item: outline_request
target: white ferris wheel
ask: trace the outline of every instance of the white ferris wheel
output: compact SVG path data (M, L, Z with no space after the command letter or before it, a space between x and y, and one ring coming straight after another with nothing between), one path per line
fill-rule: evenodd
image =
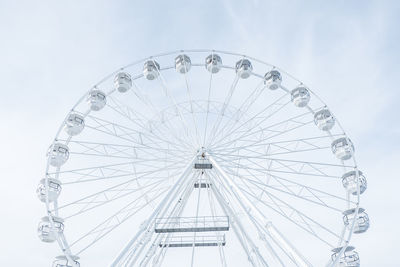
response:
M366 178L358 168L354 156L354 146L330 109L302 82L280 69L255 58L235 53L212 50L183 50L152 56L135 62L117 70L92 87L72 108L62 123L49 150L46 172L37 189L38 197L46 205L46 215L39 223L38 234L41 241L58 243L62 255L55 258L53 267L84 266L360 266L359 256L350 242L352 235L365 232L369 226L368 215L360 205L360 196L367 188Z

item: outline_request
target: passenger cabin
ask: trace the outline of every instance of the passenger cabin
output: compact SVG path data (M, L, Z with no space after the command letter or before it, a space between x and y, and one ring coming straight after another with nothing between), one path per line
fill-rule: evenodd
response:
M362 194L367 188L367 182L366 178L362 172L358 170L356 173L356 171L352 171L345 173L342 177L342 183L344 187L345 187L347 191L354 195L358 195L358 187L359 189L359 193ZM358 171L358 175L357 174ZM358 180L357 177L358 176Z
M320 130L327 131L331 130L335 124L335 120L333 116L329 110L327 109L323 109L318 111L314 114L314 122L315 124Z
M353 249L355 248L351 246L347 246L349 247L346 247L338 262L337 266L344 267L359 267L360 265L360 261L358 253ZM336 262L335 261L340 253L342 251L343 247L338 247L332 250L333 253L331 257L332 262Z
M309 91L306 87L302 86L299 86L291 91L291 100L294 104L295 106L300 107L305 107L308 103L310 100L311 96Z
M220 56L216 54L212 54L208 56L207 57L205 60L205 66L208 71L214 74L218 73L220 70L222 66L222 60Z
M350 209L343 212L343 218L344 224L349 228L347 229L351 229L353 220L355 219L355 221L353 231L356 234L363 233L367 231L369 227L370 224L368 215L363 208L359 208L357 214L355 208L351 209Z
M347 160L351 158L354 152L354 146L350 139L346 137L342 137L342 138L337 139L332 142L331 147L332 151L338 159L343 160Z
M83 131L85 124L84 118L82 115L75 113L70 113L67 118L66 120L64 129L68 135L73 136L77 135Z
M105 93L100 90L96 89L94 89L90 91L87 97L87 102L89 106L92 111L98 111L102 109L106 104L106 97Z
M127 92L132 86L132 81L131 77L128 73L124 72L120 72L115 76L114 81L114 85L118 92L123 93Z
M275 70L270 70L272 71L267 72L264 77L264 83L268 89L273 90L275 90L279 88L281 84L282 80L282 77L279 71Z
M143 69L143 73L144 77L148 80L152 80L156 79L159 75L160 65L154 60L149 60L145 62Z
M48 158L50 162L50 165L54 167L59 167L61 166L68 160L69 156L69 147L61 143L54 143L49 149L47 155Z
M235 69L237 74L241 79L245 79L249 78L252 72L253 68L251 62L247 59L240 59L236 64L236 65Z
M175 59L175 68L178 73L184 74L188 72L190 70L191 66L191 61L189 57L187 55L183 54L182 55L178 55Z
M38 236L41 241L49 243L53 242L57 239L57 235L61 233L63 233L64 229L63 219L56 217L52 217L53 222L53 226L49 218L50 217L46 216L41 219L41 220L38 225L38 230L37 228Z
M47 185L48 187L46 191L46 178L42 178L44 179L41 179L38 185L36 192L38 197L40 201L45 202L46 202L46 196L48 196L48 202L53 202L58 199L59 196L61 192L62 187L61 186L61 182L57 179L51 178L47 178Z

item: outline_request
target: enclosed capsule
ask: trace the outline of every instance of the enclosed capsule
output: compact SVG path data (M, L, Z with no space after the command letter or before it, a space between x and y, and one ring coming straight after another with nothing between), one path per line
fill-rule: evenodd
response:
M74 255L69 256L70 260L64 255L60 256L58 256L53 263L52 267L80 267L79 258L78 256L74 256Z
M106 104L106 97L105 93L100 90L96 89L89 91L89 93L87 99L88 104L91 110L96 111L98 111L102 109Z
M67 118L66 123L65 121L65 126L64 128L68 135L73 136L77 135L83 131L85 125L84 118L82 115L75 113L70 113Z
M333 116L329 110L327 109L323 109L319 111L317 111L314 115L314 122L319 129L324 131L328 131L332 129L335 124L335 120Z
M207 57L205 61L205 66L208 71L214 74L219 72L222 66L222 60L220 56L216 54L212 54L208 56Z
M48 194L48 200L49 202L53 202L58 199L62 189L61 184L61 182L57 179L51 178L47 178L48 188L48 190L46 190L46 178L43 178L39 183L36 192L38 197L40 201L45 202L46 202L46 197Z
M305 87L303 86L299 86L291 91L291 101L298 107L304 107L309 103L310 99L310 94L309 90Z
M355 208L347 210L343 213L343 219L344 223L349 229L352 227L352 223L355 218L354 229L353 227L353 232L357 234L366 232L368 229L370 224L368 215L363 208L359 208L357 214Z
M338 139L337 139L332 142L331 147L332 151L338 159L345 160L347 160L351 158L354 152L354 146L349 138L345 137L343 137Z
M117 90L122 93L127 92L132 86L132 81L131 77L128 73L122 72L121 72L117 74L114 79L114 85Z
M282 77L279 71L275 70L270 70L272 71L267 72L264 77L264 83L268 89L269 88L271 90L275 90L279 88L281 84L282 80Z
M353 249L355 248L351 246L347 246L349 247L346 247L343 253L337 263L337 266L342 267L359 267L360 265L360 261L358 253ZM336 262L335 261L339 255L341 250L343 249L343 247L339 247L332 250L333 253L331 259L332 257L332 262Z
M175 68L177 72L182 74L186 73L190 70L191 66L191 61L188 55L182 54L183 55L178 55L175 59Z
M247 79L251 74L253 69L251 62L247 59L242 59L237 62L235 67L237 75L241 78L243 79Z
M153 80L157 78L159 75L160 65L154 60L149 60L145 62L143 69L143 74L145 78L149 80Z
M59 167L61 166L68 160L69 156L69 150L68 146L65 145L60 143L54 143L49 149L47 155L50 161L50 165L55 167Z
M347 191L354 195L358 195L358 186L360 194L362 194L367 188L367 181L364 175L361 171L358 171L358 183L357 180L357 172L356 171L352 171L345 173L342 177L342 182Z
M49 243L53 242L57 239L57 235L63 233L64 229L63 219L56 217L52 217L53 223L53 227L52 225L49 216L44 216L39 223L38 228L38 235L41 241Z

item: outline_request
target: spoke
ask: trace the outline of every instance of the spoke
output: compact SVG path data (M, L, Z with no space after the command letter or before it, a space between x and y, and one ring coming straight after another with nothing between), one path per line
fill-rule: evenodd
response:
M228 107L234 92L239 79L238 75L235 75L235 77L231 85L227 95L224 101L222 108L212 129L209 137L209 141L207 143L207 147L209 147L210 143L214 138L214 136L219 128L221 122L223 117L225 114L226 108Z
M248 96L237 110L228 120L220 130L216 132L216 133L210 142L212 144L215 139L215 138L219 137L228 126L230 126L227 132L230 132L234 126L238 123L243 116L250 108L254 103L260 96L263 91L264 91L265 87L263 84L264 82L262 79L257 85L250 95ZM231 123L233 119L234 121L235 122Z
M277 113L290 103L292 102L290 101L286 101L282 103L279 103L284 100L285 100L286 96L287 95L284 95L279 98L249 119L238 126L236 127L231 127L227 135L224 136L212 143L211 146L214 146L214 144L218 144L224 140L228 139L229 136L234 133L238 132L238 130L252 123L255 125L250 128L250 130L251 130L259 125L263 122L267 120L271 117ZM261 120L260 122L255 121L258 119L262 119ZM266 112L271 112L268 114L263 114Z
M234 194L238 202L246 206L243 206L250 216L259 221L259 224L265 226L265 231L272 237L274 242L285 249L286 253L290 255L290 259L296 264L302 266L311 266L307 261L291 243L279 233L276 232L271 222L265 216L252 202L242 191L237 185L224 171L215 160L210 156L209 159L219 174L223 177L224 183L226 183L225 187L230 188Z
M69 141L69 143L74 144L83 149L82 151L71 151L70 154L90 155L95 156L107 156L111 157L134 158L139 159L140 152L153 157L151 159L159 160L162 159L153 156L160 154L160 152L164 152L168 153L172 156L183 156L188 153L183 151L170 149L166 148L145 146L124 144L112 144L96 142L82 141Z
M154 182L147 185L141 186L140 188L132 189L127 189L115 190L117 193L112 196L108 197L107 195L114 191L107 190L100 196L104 196L104 200L97 199L98 193L93 199L86 202L78 201L72 204L87 204L76 212L68 216L63 217L64 221L71 218L82 214L110 203L114 201L131 195L137 192L141 192L140 198L147 198L148 205L152 202L148 200L148 193L151 193L154 189L154 187L157 187L164 183L165 183L165 180ZM143 192L143 190L150 187L151 188ZM65 208L67 205L62 206ZM123 192L127 192L123 194ZM165 187L160 187L163 188Z
M122 250L116 258L111 265L112 267L119 266L126 258L135 253L139 246L143 245L143 235L145 235L144 238L146 238L146 233L149 234L155 229L151 229L152 222L164 207L165 206L169 206L171 201L176 198L182 187L184 187L186 181L186 185L190 184L185 180L190 173L192 169L192 165L196 158L195 156L189 163L180 176L180 177L176 182L171 188L169 192L165 195L164 199L160 202L158 206L150 216L143 226L141 227L137 233L128 243ZM138 239L141 243L137 244Z
M90 202L91 199L96 200L99 202L99 196L102 196L105 200L103 201L108 202L110 199L107 195L108 192L121 192L126 191L127 186L128 186L134 182L136 182L139 180L143 180L145 176L146 177L150 176L152 177L148 178L149 182L152 182L154 180L160 180L161 178L161 182L166 181L165 177L155 177L153 174L157 172L157 170L155 171L150 171L146 172L141 175L137 175L142 173L136 173L136 177L124 182L111 186L92 194L74 201L70 202L58 207L58 211L69 206L76 204L84 204L88 202ZM118 188L123 187L123 190Z
M213 149L213 154L220 152L227 153L227 155L230 155L238 150L248 150L246 151L257 153L262 156L264 153L258 152L254 149L260 148L264 148L268 151L267 155L270 155L282 152L300 152L304 150L330 148L330 146L324 146L313 143L313 142L317 142L326 141L322 139L331 139L336 136L341 136L339 135L324 135L322 136L305 138L273 142L265 140L267 142L259 142L259 140L246 140L245 144L241 146L237 146L218 149L219 148Z
M269 162L265 160L265 165L268 165L268 168L261 166L250 159L241 158L242 160L246 160L249 162L254 163L257 167L252 167L244 164L233 162L235 161L228 162L229 165L235 167L242 169L249 169L261 172L265 172L269 174L274 173L281 173L301 175L310 176L331 178L340 179L341 176L330 174L326 174L320 171L320 169L315 169L318 163L294 161L289 160L268 158ZM223 162L223 161L227 162L224 157L220 157L216 155L213 155L214 157ZM311 167L308 172L304 171L304 164ZM292 165L288 165L287 162L292 163Z
M182 167L184 163L177 161L164 161L169 164L161 166L153 163L146 160L141 160L139 161L131 161L123 163L96 166L87 168L74 169L51 173L46 174L49 178L53 178L57 175L61 175L62 185L66 185L87 182L92 182L100 180L113 179L117 178L128 177L132 175L145 174L152 174L158 171L167 170L167 171L177 169ZM134 166L140 166L148 168L147 170L143 171L136 171ZM71 179L66 176L70 174L73 178L77 178L73 181L64 181L67 179Z
M94 239L77 253L76 254L78 255L97 242L105 236L115 229L124 222L130 218L149 204L150 203L143 203L139 205L140 201L143 200L143 197L139 197L134 200L130 202L125 206L117 212L95 227L86 234L79 238L75 241L70 244L70 249L79 242L88 237L95 235ZM166 192L169 188L160 188L151 201L154 201Z
M315 233L314 229L311 226L307 221L311 221L314 225L318 226L335 237L340 239L341 237L329 229L321 225L317 222L313 220L284 202L274 196L269 192L265 192L271 199L274 204L279 207L278 209L271 206L264 201L262 201L251 193L242 187L241 186L242 191L255 200L257 200L257 203L263 204L265 206L276 212L297 226L310 234L327 245L331 248L336 247L333 244L323 239ZM286 208L291 209L297 214L302 221L297 221L283 211L281 205ZM281 204L277 204L278 201ZM305 224L306 226L301 225Z
M165 122L165 125L163 125L170 134L177 140L182 140L176 132L176 129L171 125L169 121L164 121L163 116L163 112L160 112L146 95L144 96L140 93L144 91L134 82L133 81L133 86L134 86L136 90L131 90L138 98L143 103L152 110L157 117L161 122ZM186 142L182 142L187 144L187 140ZM167 127L166 123L167 124L169 125Z
M218 146L218 148L228 146L226 145L231 145L236 142L245 138L254 138L254 135L258 134L262 134L259 140L255 141L254 144L260 143L278 136L282 135L291 131L310 124L313 123L313 120L307 120L303 122L300 120L305 120L310 113L303 113L303 114L295 116L280 122L269 125L265 127L261 127L259 123L257 125L251 128L246 130L238 137L222 144ZM256 128L259 128L255 131L251 131ZM264 135L266 131L269 135Z
M229 215L232 219L232 227L244 251L245 251L252 266L258 266L255 260L259 260L262 265L260 266L268 266L268 265L262 256L259 252L258 249L242 224L240 218L236 216L236 212L231 208L231 202L226 200L219 190L216 189L215 186L212 186L211 189L216 197L220 206L221 206L225 213ZM247 247L251 246L251 250ZM216 181L214 177L213 181Z
M114 107L110 106L113 110L135 124L137 124L137 121L135 117L132 117L132 112L133 114L137 113L127 106L126 106L121 103L117 103L119 104ZM160 136L156 134L151 127L151 124L148 126L145 125L141 126L139 125L142 130L143 128L143 132L148 134L151 136L155 136L153 137L157 140L162 140L165 142L169 142ZM186 147L191 147L189 143L186 141L179 138L178 140L179 142L177 143L180 143ZM150 124L152 120L147 120ZM158 128L154 129L154 130L158 130L156 129Z
M123 126L114 122L110 122L91 115L87 115L90 120L85 121L85 127L89 128L98 132L109 135L128 142L143 146L155 143L161 141L172 146L177 150L181 150L183 146L179 146L178 144L160 137L153 134L147 134L148 130L144 131L140 131L129 128L130 127Z
M161 71L157 69L157 71L159 75L157 79L157 80L161 81L161 84L164 91L164 93L168 98L169 100L176 109L177 111L184 130L187 137L188 135L189 137L189 130L187 122L183 116L183 115L174 97L170 93L169 88ZM191 134L191 139L197 142L197 140ZM192 142L192 146L189 145L189 147L194 147ZM197 147L201 146L199 145L201 144L197 144ZM155 62L153 59L153 63L155 64Z
M191 95L189 83L188 84L187 70L186 70L183 76L184 76L187 92L190 105L190 113L192 114L192 118L195 129L195 135L198 146L200 146L201 142L199 138L202 138L199 136L199 132L196 120L194 115L193 104L192 95ZM186 69L186 64L185 67Z

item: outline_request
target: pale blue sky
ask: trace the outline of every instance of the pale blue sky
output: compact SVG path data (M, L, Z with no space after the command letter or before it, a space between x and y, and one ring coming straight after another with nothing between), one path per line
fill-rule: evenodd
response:
M362 206L366 208L371 218L371 228L365 235L356 237L353 242L360 254L363 266L399 266L397 244L400 233L397 224L400 205L398 172L400 127L396 103L400 96L400 54L398 49L400 40L400 1L321 1L195 1L36 1L2 1L0 3L0 63L1 95L0 118L2 122L0 162L1 175L0 208L3 216L0 231L0 265L5 266L49 266L55 250L39 242L35 231L38 220L45 212L35 195L35 188L44 171L46 150L64 116L81 95L100 78L117 68L139 58L160 52L189 48L213 48L247 54L277 65L306 82L332 109L355 144L359 167L366 173L369 184L368 191L362 197Z

